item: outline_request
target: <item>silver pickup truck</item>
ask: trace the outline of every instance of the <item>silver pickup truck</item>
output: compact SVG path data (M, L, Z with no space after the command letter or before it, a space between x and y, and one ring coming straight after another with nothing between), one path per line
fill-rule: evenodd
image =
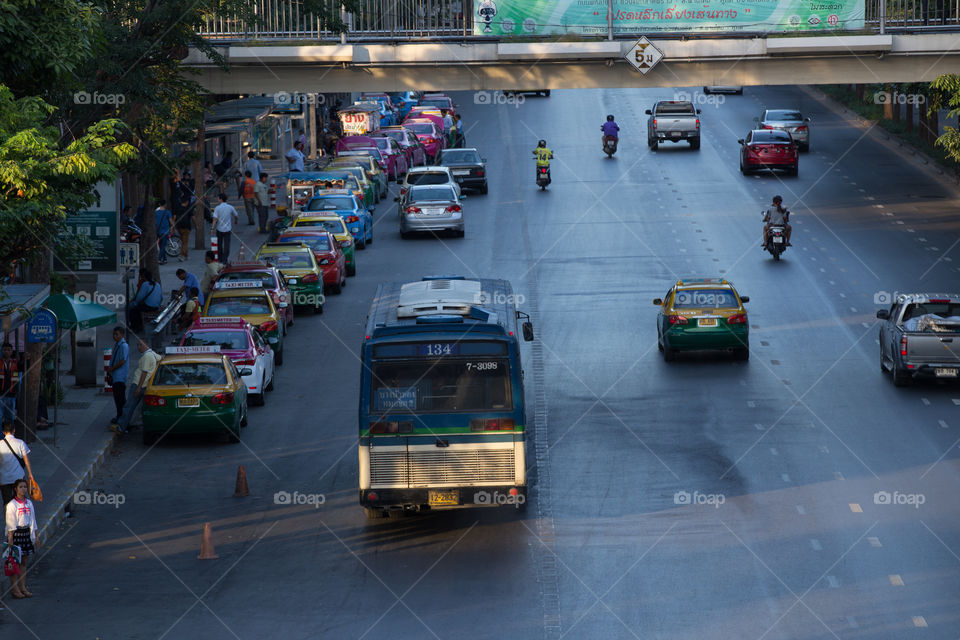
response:
M957 379L960 374L960 294L928 294L914 293L898 295L890 308L878 310L876 316L883 321L879 334L881 356L880 361L882 371L892 371L894 386L906 386L916 377L931 377L943 379Z
M688 141L692 149L699 149L701 144L699 115L701 110L695 108L690 101L657 101L652 108L645 111L649 117L647 123L647 143L652 150L656 150L660 142L670 141L677 142L684 140Z

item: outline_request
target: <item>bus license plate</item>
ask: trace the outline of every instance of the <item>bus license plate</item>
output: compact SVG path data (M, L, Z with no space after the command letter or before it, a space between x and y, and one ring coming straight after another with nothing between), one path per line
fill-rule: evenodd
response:
M936 377L949 377L953 378L957 377L957 369L949 368L936 368L935 373Z
M177 407L182 408L199 407L199 398L195 397L191 398L182 398L178 399L177 403Z
M459 490L430 490L428 493L428 500L430 506L459 505Z

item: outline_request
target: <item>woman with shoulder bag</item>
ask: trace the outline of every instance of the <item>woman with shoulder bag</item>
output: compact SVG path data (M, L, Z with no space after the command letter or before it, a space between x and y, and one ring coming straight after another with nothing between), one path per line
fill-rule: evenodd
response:
M19 547L20 553L19 574L10 575L12 596L18 599L33 597L25 582L29 557L35 553L36 535L36 522L34 505L27 495L27 481L21 478L15 484L15 498L6 504L5 517L5 522L8 545Z
M25 442L15 437L14 432L15 428L13 421L5 421L2 426L3 437L0 441L0 489L4 506L15 497L15 483L21 479L32 479L33 475L28 455L30 451Z

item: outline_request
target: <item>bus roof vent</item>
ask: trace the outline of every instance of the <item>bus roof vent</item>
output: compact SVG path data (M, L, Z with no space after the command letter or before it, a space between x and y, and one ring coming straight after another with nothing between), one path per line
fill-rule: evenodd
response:
M472 306L481 302L481 282L473 280L458 280L443 279L439 280L426 280L403 284L401 288L398 303L397 318L417 317L423 315L449 314L465 316L470 314Z

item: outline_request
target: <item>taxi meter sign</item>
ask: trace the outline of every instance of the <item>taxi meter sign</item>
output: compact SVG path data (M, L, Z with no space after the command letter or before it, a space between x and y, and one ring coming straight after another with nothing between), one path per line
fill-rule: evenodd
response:
M168 355L208 354L219 353L220 351L220 346L167 346L164 352Z
M634 68L644 74L650 71L664 56L663 52L656 47L645 37L641 37L633 47L626 53L625 58Z
M263 288L262 281L256 280L239 280L235 281L225 280L218 280L213 287L216 289L229 289L252 288Z

